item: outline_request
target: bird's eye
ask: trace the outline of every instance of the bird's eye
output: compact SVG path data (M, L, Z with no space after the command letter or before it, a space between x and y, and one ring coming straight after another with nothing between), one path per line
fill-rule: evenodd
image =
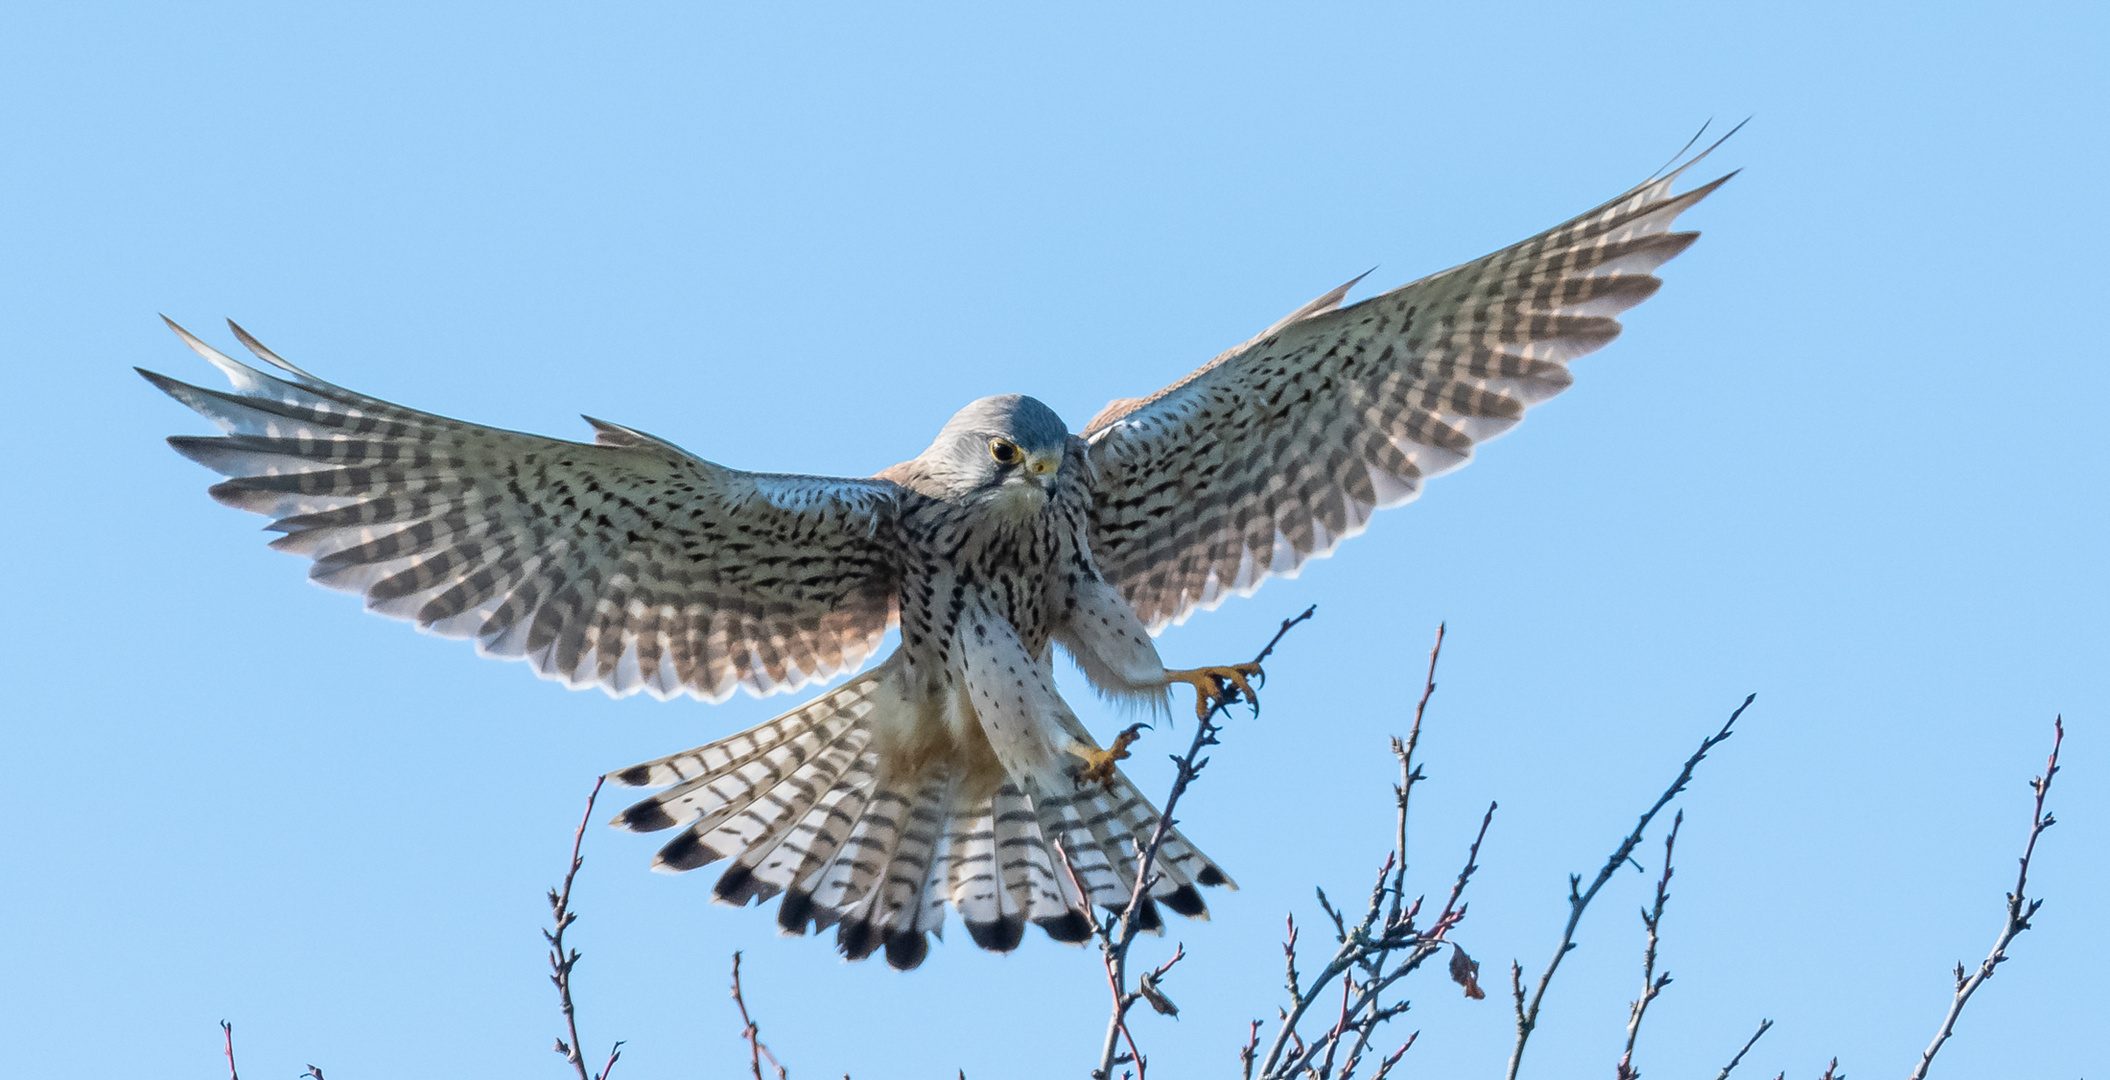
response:
M989 445L990 454L995 461L1004 465L1017 465L1022 459L1022 453L1014 443L1001 439L992 439Z

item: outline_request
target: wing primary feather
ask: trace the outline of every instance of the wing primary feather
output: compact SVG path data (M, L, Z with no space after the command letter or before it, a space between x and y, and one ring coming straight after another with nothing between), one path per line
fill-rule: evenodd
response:
M684 692L713 701L741 687L759 695L796 688L861 664L874 653L897 616L898 538L884 523L898 510L905 491L891 482L740 472L703 460L656 436L593 419L598 445L551 439L456 421L353 393L291 364L234 323L230 330L275 375L239 362L165 318L173 334L227 377L234 391L210 390L141 369L142 378L220 427L217 437L176 436L171 448L229 478L208 489L216 501L271 517L279 549L320 559L310 577L331 587L366 593L369 610L475 640L480 654L528 660L537 673L575 688L595 685L612 694Z
M1091 522L1095 560L1152 633L1254 588L1268 576L1288 576L1362 530L1375 509L1412 500L1426 479L1471 461L1477 446L1517 425L1529 408L1571 385L1567 363L1607 345L1621 331L1617 315L1650 298L1661 284L1651 272L1690 245L1695 234L1670 232L1674 220L1736 174L1672 195L1670 185L1721 143L1692 154L1698 135L1664 171L1568 221L1500 251L1344 307L1345 287L1324 295L1249 341L1146 398L1118 400L1085 428L1096 483Z

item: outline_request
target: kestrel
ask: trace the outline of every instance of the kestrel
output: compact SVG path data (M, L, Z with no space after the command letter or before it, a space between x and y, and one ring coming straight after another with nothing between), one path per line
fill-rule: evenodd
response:
M1249 691L1250 664L1168 671L1151 641L1163 629L1329 553L1381 508L1399 505L1571 382L1569 363L1618 335L1617 314L1656 292L1654 270L1697 238L1672 222L1729 177L1673 196L1686 164L1556 228L1491 255L1344 307L1351 280L1153 395L1113 401L1077 435L1045 404L1020 394L979 399L954 415L923 454L865 480L744 472L706 461L652 435L592 418L592 445L476 426L364 396L308 375L235 326L232 332L269 370L244 365L169 324L234 384L232 394L141 373L226 433L169 440L176 450L230 478L210 488L218 502L272 517L273 547L311 558L314 581L365 596L366 606L577 687L721 700L738 688L769 695L856 670L898 626L900 646L876 666L792 711L734 736L610 774L625 786L665 787L612 821L637 832L678 829L653 866L678 872L728 860L713 894L734 905L782 894L777 923L794 934L834 925L843 954L915 968L953 906L980 947L1008 952L1030 922L1064 943L1086 939L1089 905L1124 905L1157 810L1119 771L1055 690L1053 645L1060 644L1099 692L1160 710L1174 681L1196 686L1199 708ZM1233 886L1229 876L1174 829L1156 866L1151 897L1184 916L1207 914L1196 886Z

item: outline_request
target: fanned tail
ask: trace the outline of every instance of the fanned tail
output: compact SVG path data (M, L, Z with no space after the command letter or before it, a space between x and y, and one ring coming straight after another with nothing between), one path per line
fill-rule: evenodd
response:
M654 857L654 869L676 873L730 859L713 890L714 898L736 906L781 895L777 923L790 934L836 926L838 948L850 960L883 951L891 967L910 970L926 958L930 936L941 935L948 905L958 911L976 945L1002 953L1018 947L1029 922L1065 944L1089 938L1089 906L1123 909L1134 887L1136 850L1148 842L1160 815L1124 775L1103 786L973 776L942 762L914 774L889 759L874 734L909 706L895 690L886 664L759 726L707 745L609 774L631 787L666 787L617 815L611 824L637 832L681 829ZM1167 829L1138 925L1161 930L1160 904L1188 917L1207 917L1196 885L1236 886L1175 829Z

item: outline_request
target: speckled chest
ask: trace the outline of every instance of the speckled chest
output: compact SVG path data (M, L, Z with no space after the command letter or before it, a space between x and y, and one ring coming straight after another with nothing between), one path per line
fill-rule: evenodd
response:
M953 633L964 614L979 610L1009 621L1030 653L1041 654L1071 604L1069 593L1080 576L1092 574L1087 533L1090 490L1081 482L1058 483L1038 511L1021 515L995 503L930 500L908 510L901 522L906 557L901 588L901 627L904 647L917 662L950 666Z

